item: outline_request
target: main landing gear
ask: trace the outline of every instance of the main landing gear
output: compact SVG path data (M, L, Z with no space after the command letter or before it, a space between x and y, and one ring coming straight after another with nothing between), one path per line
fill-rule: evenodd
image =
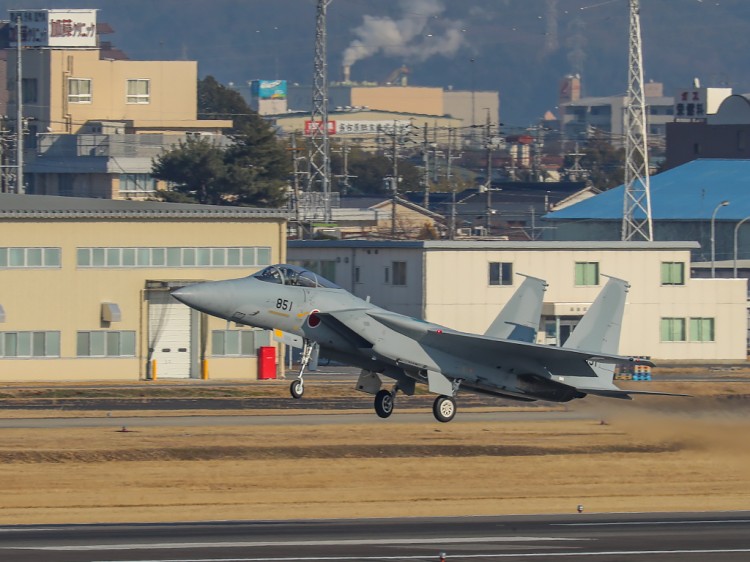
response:
M456 403L453 397L441 395L436 398L433 405L433 414L437 421L445 423L450 422L455 417L456 411Z
M450 422L455 417L456 411L456 404L455 399L449 396L440 395L436 398L433 405L433 414L437 421L444 423ZM374 401L374 408L377 415L381 418L386 418L390 417L394 410L395 404L395 398L398 388L397 386L391 391L383 389L377 392Z
M377 415L381 418L388 418L393 413L396 390L395 387L393 391L381 390L376 394L374 402L374 408Z
M293 398L298 399L302 398L304 391L303 373L311 359L314 349L317 344L308 340L304 340L300 370L298 374L298 378L293 381L290 386L290 393Z

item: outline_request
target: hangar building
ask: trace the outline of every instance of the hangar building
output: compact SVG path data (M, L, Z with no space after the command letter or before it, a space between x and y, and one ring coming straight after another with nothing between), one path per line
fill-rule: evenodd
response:
M273 345L269 332L242 327L199 314L171 298L168 290L197 281L247 276L269 264L285 261L287 212L281 210L30 195L0 194L0 278L3 289L0 300L0 381L136 380L150 378L256 378L258 347Z

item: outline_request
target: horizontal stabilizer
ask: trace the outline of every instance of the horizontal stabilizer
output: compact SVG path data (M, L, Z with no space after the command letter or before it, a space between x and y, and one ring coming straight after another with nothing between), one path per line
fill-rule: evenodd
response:
M665 396L688 397L692 397L690 394L671 393L652 391L613 389L579 389L584 393L613 398L631 399L631 395L642 395Z

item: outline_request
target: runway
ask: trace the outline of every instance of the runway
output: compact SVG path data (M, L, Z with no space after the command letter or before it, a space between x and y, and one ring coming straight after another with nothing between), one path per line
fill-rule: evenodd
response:
M110 427L115 430L124 427L131 429L146 427L206 427L229 426L306 426L379 423L385 426L395 423L436 423L431 413L414 411L399 411L387 420L380 419L373 413L330 413L314 414L306 413L284 414L212 415L125 416L17 418L0 419L0 429L82 428ZM518 412L497 411L493 412L480 412L472 411L460 412L452 423L487 421L530 421L596 419L596 417L586 413L570 411L552 411L540 409Z
M659 514L631 514L471 517L448 518L282 521L242 521L154 524L32 526L0 527L0 559L18 562L116 562L235 562L354 561L437 561L442 551L447 561L532 560L581 560L604 562L628 560L669 562L709 560L719 562L747 560L750 556L750 512Z

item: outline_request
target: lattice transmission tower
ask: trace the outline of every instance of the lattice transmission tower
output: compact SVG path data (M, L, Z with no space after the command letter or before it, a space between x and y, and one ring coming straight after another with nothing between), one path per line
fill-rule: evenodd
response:
M641 29L640 31L640 0L629 0L630 17L629 32L629 56L628 89L625 113L626 151L622 241L640 240L653 241L647 137L646 128L646 108L644 90Z
M323 214L325 222L331 222L331 182L330 149L328 122L328 90L327 67L327 9L332 0L318 0L317 6L314 67L311 120L309 144L310 148L308 183L308 192L318 191L322 192Z

